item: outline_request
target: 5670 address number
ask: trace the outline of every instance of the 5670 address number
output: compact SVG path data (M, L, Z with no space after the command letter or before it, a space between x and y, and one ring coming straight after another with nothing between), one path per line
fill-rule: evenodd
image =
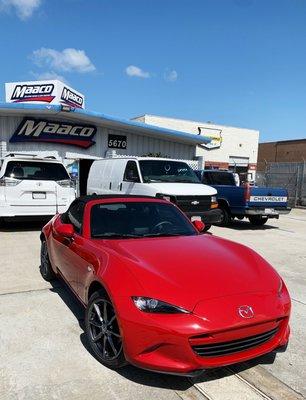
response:
M127 138L126 136L118 135L110 135L112 134L108 135L108 148L122 149L126 149L127 147Z

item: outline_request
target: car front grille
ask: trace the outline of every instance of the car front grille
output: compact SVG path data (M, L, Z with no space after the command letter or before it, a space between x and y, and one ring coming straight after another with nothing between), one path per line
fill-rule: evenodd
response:
M211 203L211 196L176 196L176 203L179 208L186 212L201 211L205 211L210 209ZM194 204L191 203L196 203Z
M253 336L248 337L241 339L225 342L209 344L192 346L193 349L196 354L203 357L210 357L223 356L234 353L247 350L263 344L270 340L273 336L277 333L278 327L272 330Z

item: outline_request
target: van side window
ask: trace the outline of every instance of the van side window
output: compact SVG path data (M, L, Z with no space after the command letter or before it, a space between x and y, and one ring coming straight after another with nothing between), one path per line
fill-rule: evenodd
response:
M66 213L66 219L67 223L71 223L74 227L76 232L80 234L82 230L83 218L84 213L85 203L82 202L77 200L78 201L73 202Z
M138 172L137 165L135 161L128 161L126 167L123 180L125 181L132 182L140 182L140 180Z

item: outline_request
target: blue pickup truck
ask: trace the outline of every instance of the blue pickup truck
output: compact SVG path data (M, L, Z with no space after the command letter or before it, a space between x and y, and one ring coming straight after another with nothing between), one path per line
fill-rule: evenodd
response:
M259 226L265 224L269 218L279 218L279 214L286 214L290 212L287 201L288 197L287 190L282 188L273 188L252 186L248 185L237 187L234 174L230 171L224 170L199 170L195 171L202 183L214 187L217 191L217 196L219 207L222 212L222 220L221 224L225 226L230 224L234 218L243 219L244 217L248 218L251 224Z

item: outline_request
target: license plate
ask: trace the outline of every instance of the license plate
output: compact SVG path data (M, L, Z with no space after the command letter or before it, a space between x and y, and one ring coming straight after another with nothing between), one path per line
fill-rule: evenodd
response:
M275 210L270 208L265 208L265 214L276 214L279 213Z
M46 192L32 192L32 198L35 199L46 199Z

